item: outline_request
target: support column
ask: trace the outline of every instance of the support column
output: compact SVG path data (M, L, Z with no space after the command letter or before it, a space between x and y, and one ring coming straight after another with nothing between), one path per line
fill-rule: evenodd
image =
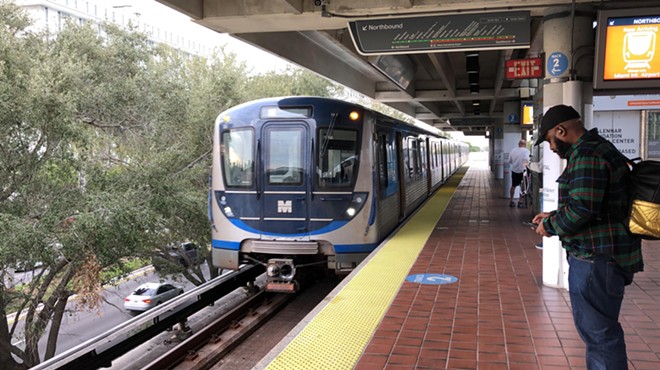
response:
M593 93L591 82L593 71L593 27L594 13L592 7L585 5L549 8L544 12L544 51L547 58L543 91L543 109L544 113L551 107L558 104L570 105L579 112L583 120L591 121L591 117L585 117L584 104L591 104ZM543 283L547 286L568 289L568 266L565 252L558 237L554 236L550 238L543 237ZM549 149L548 142L542 143L543 183L542 211L548 212L558 208L558 186L556 180L565 168L565 162Z

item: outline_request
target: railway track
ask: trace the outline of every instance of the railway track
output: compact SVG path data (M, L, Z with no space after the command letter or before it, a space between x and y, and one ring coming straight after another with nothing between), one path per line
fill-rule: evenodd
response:
M147 365L142 368L148 370L175 369L183 370L202 369L207 369L219 361L232 349L253 332L281 308L293 299L295 295L291 294L279 294L260 292L249 297L243 302L213 322L184 340L178 345Z

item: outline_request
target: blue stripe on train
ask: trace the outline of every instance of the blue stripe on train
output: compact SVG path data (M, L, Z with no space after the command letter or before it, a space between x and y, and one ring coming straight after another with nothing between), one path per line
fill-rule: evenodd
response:
M372 243L368 244L339 244L334 246L336 253L369 253L373 251L378 245L378 243ZM216 249L223 249L227 250L238 251L240 247L240 243L236 242L220 240L212 239L212 247Z
M334 245L335 251L337 253L369 253L373 251L378 245L378 243L371 243L369 244L340 244Z
M342 227L348 223L348 221L333 221L329 224L317 230L315 230L310 233L302 233L288 234L272 233L262 232L245 224L244 222L239 219L229 219L232 224L236 227L240 229L251 233L279 237L303 237L309 235L318 235L334 231ZM280 221L268 221L271 222L282 222Z
M213 239L212 242L212 248L218 249L222 249L238 251L240 247L240 242L236 242L220 240Z

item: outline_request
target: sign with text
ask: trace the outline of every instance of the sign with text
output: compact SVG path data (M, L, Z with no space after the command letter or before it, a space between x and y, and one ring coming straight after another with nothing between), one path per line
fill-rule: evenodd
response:
M530 58L528 59L515 59L507 60L505 65L506 75L506 79L510 80L515 79L542 78L543 71L542 66L542 58Z
M607 20L605 45L604 68L603 80L642 79L660 79L660 15L655 16L649 16L618 18L611 18Z
M370 19L349 22L349 28L358 53L365 55L380 54L444 52L445 51L466 50L526 48L530 42L530 11L514 11L510 12L474 14L458 14L446 16L434 16L407 18Z
M597 128L600 135L611 142L623 154L630 159L635 158L640 156L640 114L636 111L595 111L593 118L593 127Z

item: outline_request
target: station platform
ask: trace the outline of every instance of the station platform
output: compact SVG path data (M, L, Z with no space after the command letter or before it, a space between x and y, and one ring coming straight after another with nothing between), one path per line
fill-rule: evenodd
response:
M542 239L524 224L532 219L532 208L510 208L503 194L501 181L495 180L485 161L472 161L462 168L402 227L350 275L267 356L255 368L285 369L585 369L584 346L573 325L568 291L544 286L542 282L542 250L535 247ZM627 288L620 319L626 335L630 369L660 369L660 241L644 243L645 272L636 274L634 283Z

